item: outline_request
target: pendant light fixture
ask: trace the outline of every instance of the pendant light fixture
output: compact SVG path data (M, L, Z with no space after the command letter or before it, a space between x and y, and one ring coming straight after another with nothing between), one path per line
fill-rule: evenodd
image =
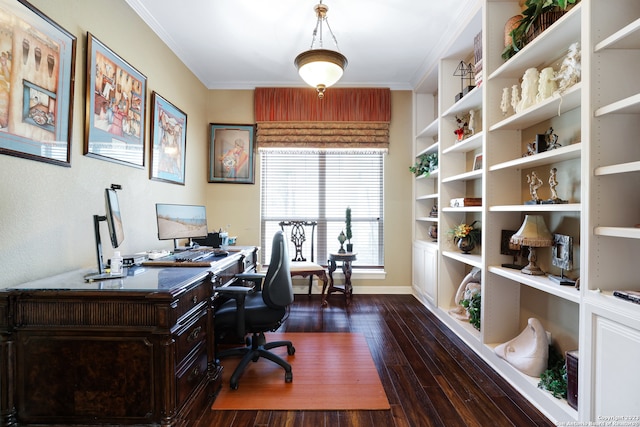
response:
M336 50L324 49L323 42L323 24L326 24L337 50L338 48L337 41L329 25L327 18L328 7L321 2L313 7L317 17L317 22L314 30L310 49L299 54L295 59L294 63L301 78L309 85L316 88L319 98L322 99L326 88L331 86L336 83L342 76L347 65L347 61L346 57ZM318 37L318 48L314 48L316 41Z

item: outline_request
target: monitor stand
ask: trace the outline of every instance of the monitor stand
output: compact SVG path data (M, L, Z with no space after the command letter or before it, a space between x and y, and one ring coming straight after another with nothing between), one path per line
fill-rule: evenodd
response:
M98 271L94 273L90 273L84 276L85 281L89 282L94 281L123 278L127 276L126 271L124 267L122 272L118 274L113 274L105 272L103 258L99 226L101 221L106 221L106 216L95 215L93 216L94 224L94 230L96 246L96 251Z

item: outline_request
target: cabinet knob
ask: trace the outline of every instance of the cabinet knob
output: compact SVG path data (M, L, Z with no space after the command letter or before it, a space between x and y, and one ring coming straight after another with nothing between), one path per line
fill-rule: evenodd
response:
M202 330L202 328L203 327L199 326L193 330L189 335L187 338L187 342L192 342L197 339L200 334Z

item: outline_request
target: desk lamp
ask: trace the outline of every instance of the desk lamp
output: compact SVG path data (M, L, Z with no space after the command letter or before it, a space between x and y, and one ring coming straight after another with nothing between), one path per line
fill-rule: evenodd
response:
M526 215L523 223L519 230L511 237L510 242L514 244L529 247L528 265L521 270L522 274L537 275L544 275L545 273L537 266L536 262L537 258L535 252L535 248L542 247L549 247L553 245L553 237L546 225L541 215Z

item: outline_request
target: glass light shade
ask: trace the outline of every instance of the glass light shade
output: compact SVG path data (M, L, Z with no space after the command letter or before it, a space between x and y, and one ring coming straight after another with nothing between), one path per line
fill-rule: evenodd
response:
M348 62L345 56L336 51L324 49L313 49L304 52L298 55L294 62L299 74L304 81L311 86L316 88L320 87L325 88L334 85L342 76L345 68Z

